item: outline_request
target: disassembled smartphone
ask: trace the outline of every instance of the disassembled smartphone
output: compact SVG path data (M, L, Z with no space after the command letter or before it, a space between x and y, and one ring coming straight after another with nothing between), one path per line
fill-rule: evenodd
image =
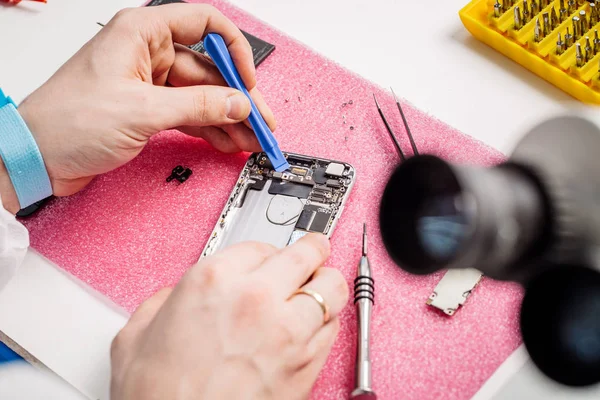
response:
M245 241L262 241L281 248L294 243L309 232L320 232L330 238L341 215L356 178L356 173L353 167L346 163L290 153L284 153L291 167L286 172L275 172L265 153L254 153L249 157L206 245L201 257L206 257L223 248Z

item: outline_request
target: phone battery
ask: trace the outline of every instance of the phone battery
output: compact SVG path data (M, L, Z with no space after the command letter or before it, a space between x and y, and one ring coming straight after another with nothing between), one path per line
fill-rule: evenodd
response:
M246 37L252 49L255 67L259 65L275 50L275 46L245 31L241 30L242 34ZM175 3L186 3L181 0L151 0L146 6L156 6ZM205 49L202 40L194 45L188 46L191 49L208 57L208 55Z

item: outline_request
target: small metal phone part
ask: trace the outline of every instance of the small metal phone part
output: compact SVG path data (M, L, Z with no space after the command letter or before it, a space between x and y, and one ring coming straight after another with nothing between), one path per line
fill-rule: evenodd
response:
M302 176L304 176L307 174L307 170L303 168L294 167L292 168L291 169L291 173L294 174Z
M327 168L325 172L326 176L327 175L338 177L341 177L343 174L345 168L344 165L336 163L330 163Z
M165 181L170 182L175 179L176 180L181 183L184 183L192 174L192 170L188 168L185 168L180 165L177 165L172 171L171 175L169 175Z
M459 307L463 305L471 293L473 289L477 286L481 279L483 274L479 271L475 269L449 269L437 285L427 301L427 304L436 308L451 316L455 314Z

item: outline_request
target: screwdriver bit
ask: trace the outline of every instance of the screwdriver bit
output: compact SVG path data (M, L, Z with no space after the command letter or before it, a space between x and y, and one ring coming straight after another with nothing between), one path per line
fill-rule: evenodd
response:
M499 1L500 0L496 0L496 2L494 5L494 15L497 19L498 18L502 15L502 6Z
M551 8L550 17L550 31L552 31L557 27L558 23L558 17L554 8Z
M530 0L531 2L530 8L531 12L531 16L532 18L538 14L539 10L539 9L538 5L535 0Z
M565 41L565 47L566 49L570 48L573 44L574 42L574 38L570 31L568 27L566 28Z
M536 21L534 29L534 38L535 42L539 42L543 37L542 31L541 30L539 18L537 18Z
M563 54L564 50L564 43L562 40L561 34L559 31L558 36L556 51L556 54L559 55Z
M586 12L583 10L581 10L579 14L580 22L581 32L582 36L589 28L588 28Z
M523 24L527 24L530 20L530 15L529 8L527 0L523 0L522 22Z
M584 60L582 52L580 43L576 43L576 63L577 67L582 67L584 64Z
M518 5L514 9L514 27L517 31L518 30L522 27L522 22L520 10Z
M576 16L572 18L573 28L573 35L576 41L577 40L581 37L580 23L580 20L578 16Z

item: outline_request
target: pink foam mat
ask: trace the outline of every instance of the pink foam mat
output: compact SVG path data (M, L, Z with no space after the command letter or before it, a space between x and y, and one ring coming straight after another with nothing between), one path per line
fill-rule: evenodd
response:
M416 277L401 271L386 254L376 228L379 201L387 178L399 160L374 106L372 94L376 93L404 149L410 155L410 147L392 98L388 92L353 74L228 3L217 0L211 2L243 29L276 45L277 49L257 70L259 87L278 119L277 137L283 150L342 160L356 166L358 178L348 204L332 238L332 255L327 265L340 268L350 285L354 279L360 252L361 228L364 220L370 228L370 256L376 283L376 303L373 316L372 351L374 388L380 399L469 399L519 345L518 313L521 291L514 285L484 279L462 309L452 319L430 308L424 303L441 276ZM85 190L74 196L53 200L37 216L24 221L30 231L32 246L44 256L130 312L161 287L175 284L187 268L197 260L245 161L247 154L223 155L213 150L203 142L173 131L159 133L135 160L122 168L95 179ZM454 162L492 165L504 159L503 155L403 102L417 146L422 153L432 153ZM350 302L341 315L342 330L313 392L314 399L346 399L353 387L356 340L356 311ZM193 176L184 184L166 183L165 179L175 165L184 165L193 169Z

